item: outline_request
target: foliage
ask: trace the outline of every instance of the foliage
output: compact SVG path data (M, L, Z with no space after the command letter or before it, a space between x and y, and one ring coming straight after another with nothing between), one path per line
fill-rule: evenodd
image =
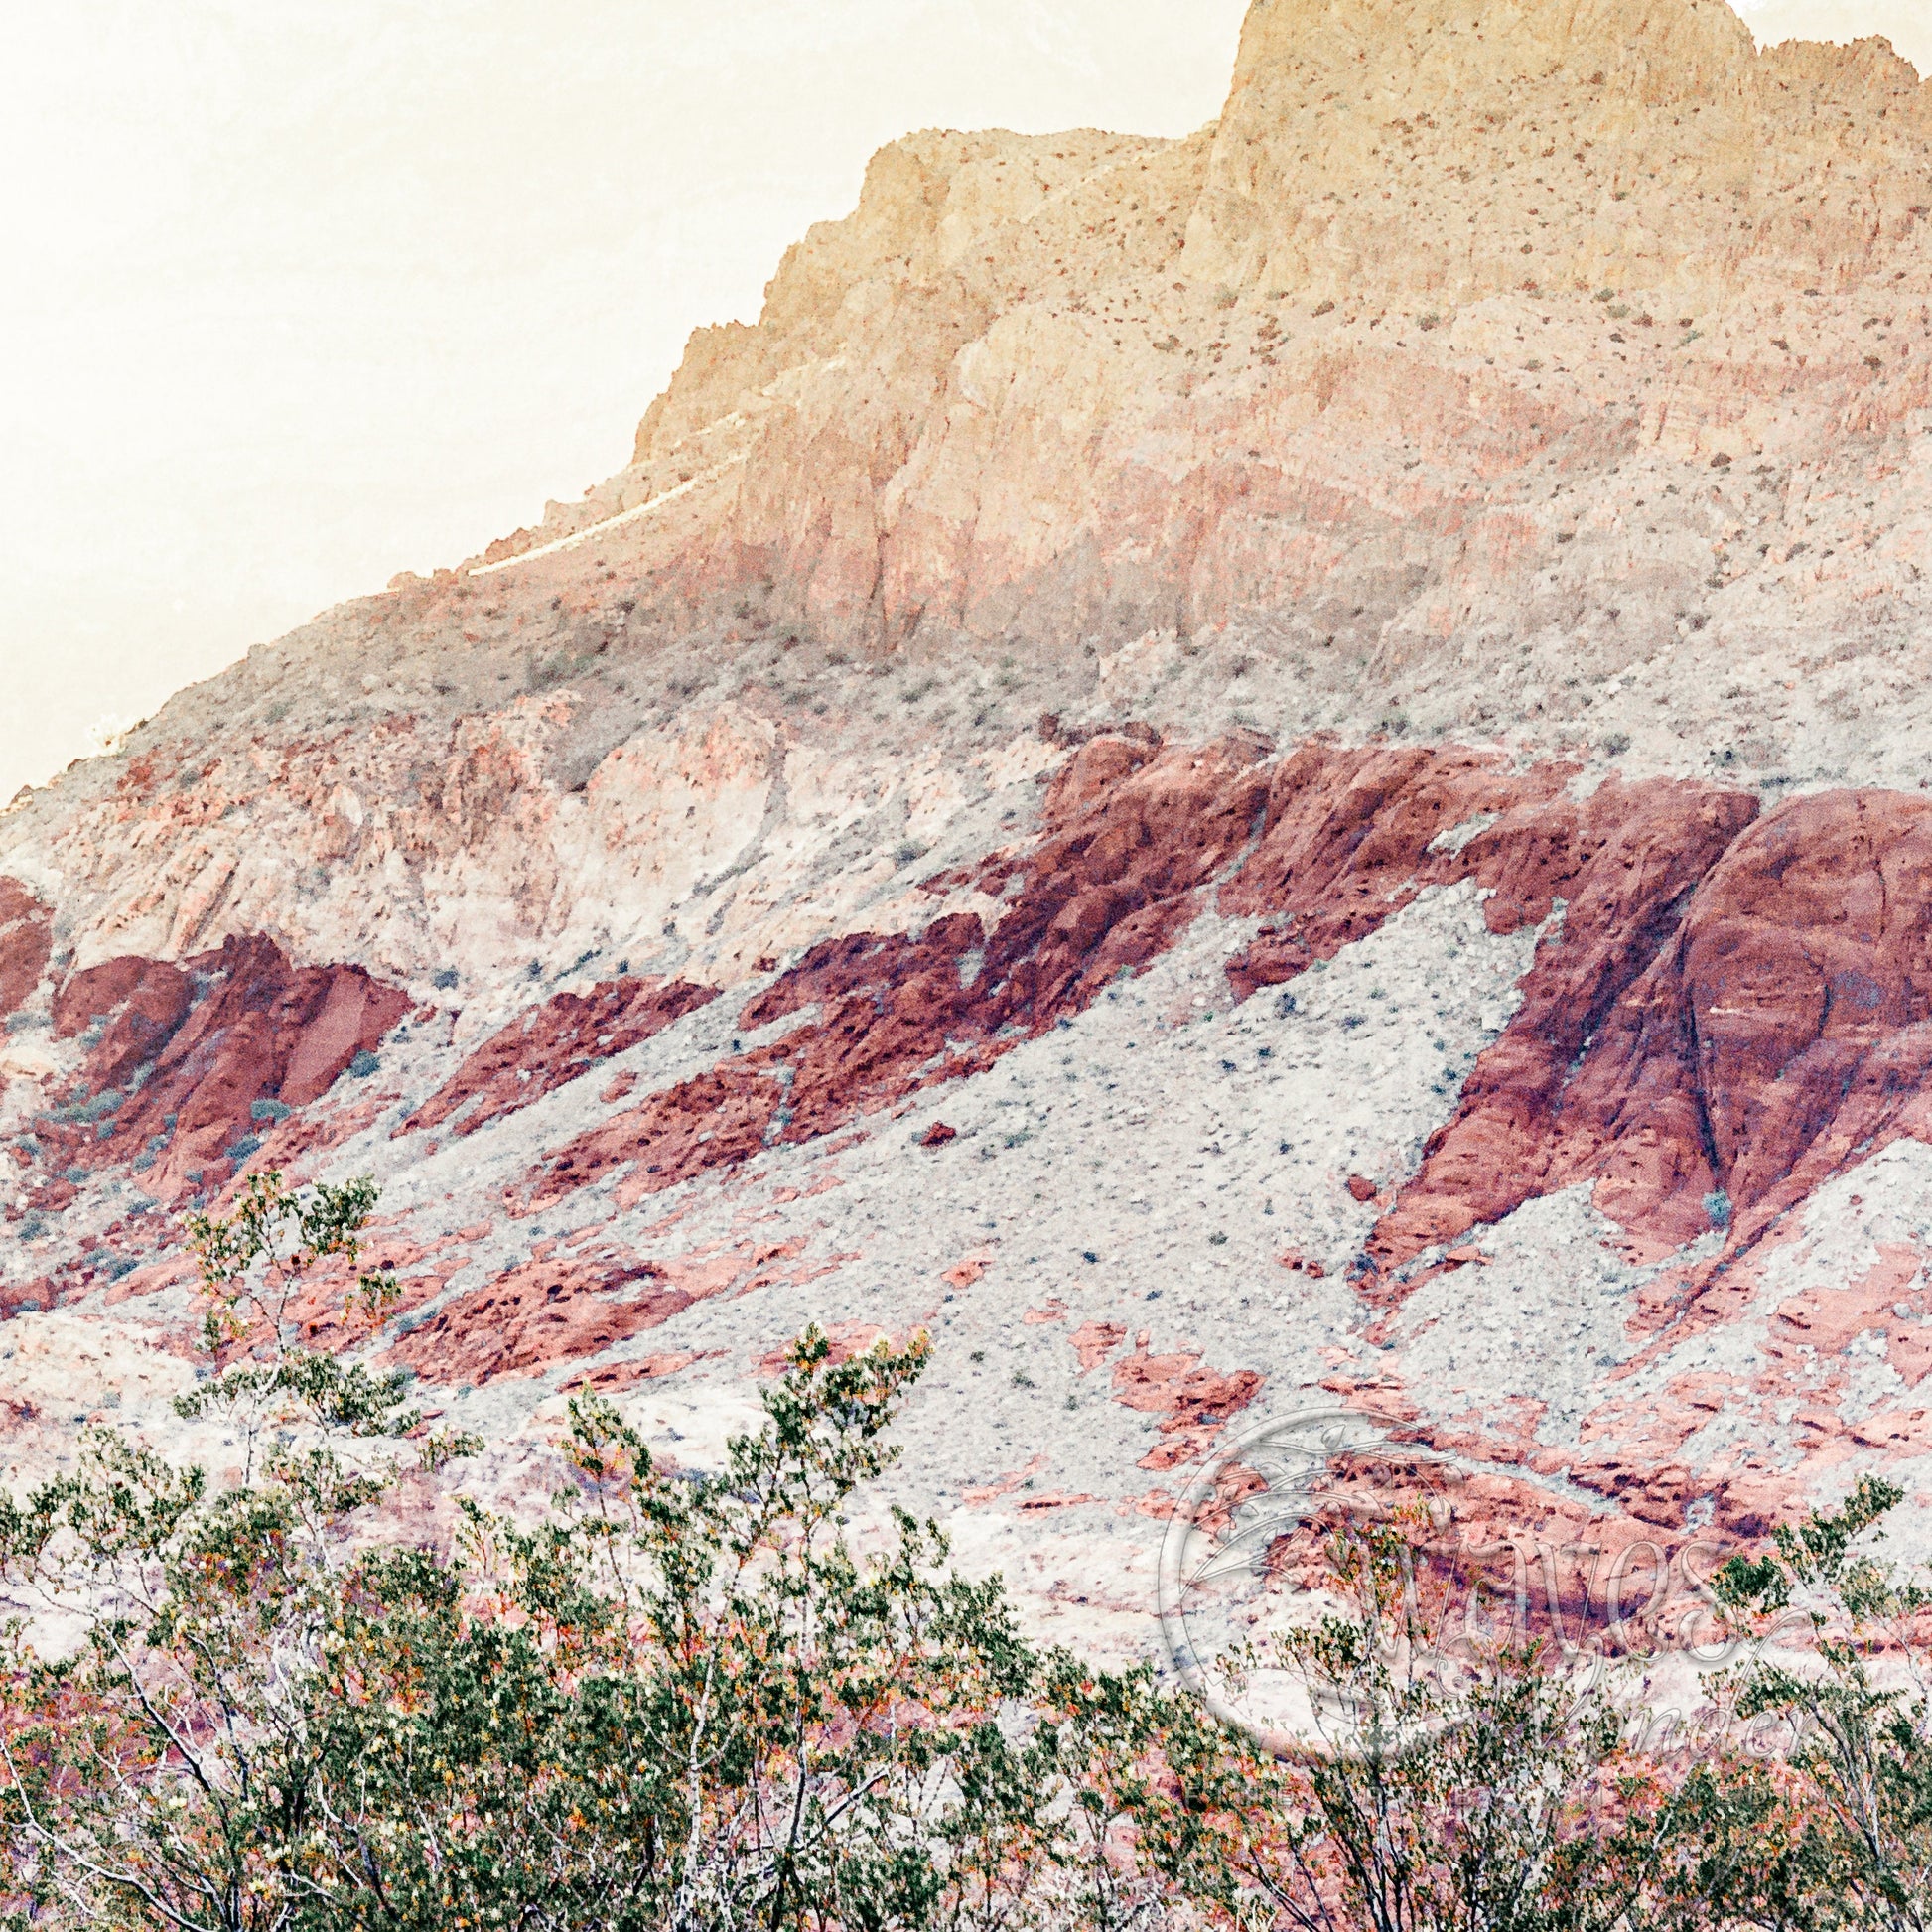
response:
M1239 1752L1212 1731L1170 1753L1181 1787L1180 1815L1211 1817L1217 1843L1208 1857L1195 1845L1170 1868L1203 1874L1217 1915L1231 1924L1334 1932L1589 1932L1636 1924L1662 1873L1680 1816L1657 1771L1623 1744L1624 1711L1593 1670L1570 1675L1535 1641L1439 1648L1448 1581L1418 1561L1421 1512L1332 1523L1326 1549L1333 1607L1278 1635L1274 1658L1306 1695L1312 1725L1308 1747L1272 1764Z
M1932 1593L1854 1544L1903 1498L1897 1486L1863 1475L1842 1508L1775 1529L1772 1550L1760 1559L1733 1558L1714 1579L1714 1591L1754 1642L1723 1687L1735 1722L1778 1743L1777 1753L1737 1751L1693 1776L1703 1813L1702 1856L1728 1864L1726 1882L1710 1887L1717 1909L1739 1922L1774 1927L1922 1932L1932 1914L1932 1696L1928 1695L1923 1624Z
M999 1583L959 1576L938 1527L870 1500L894 1458L889 1427L928 1359L924 1338L842 1361L809 1329L750 1432L710 1470L661 1462L615 1406L575 1400L548 1509L508 1516L459 1495L456 1538L419 1547L392 1527L402 1491L476 1445L428 1435L400 1377L374 1374L347 1351L395 1303L394 1279L362 1266L372 1184L294 1192L269 1173L249 1179L226 1218L193 1217L211 1373L178 1407L232 1426L247 1449L229 1486L96 1429L72 1471L0 1507L0 1578L36 1614L9 1629L0 1663L0 1915L17 1927L237 1932L1019 1932L1049 1926L1119 1932L1717 1932L1717 1927L1920 1932L1932 1873L1932 1777L1920 1627L1932 1599L1865 1549L1898 1491L1873 1481L1719 1572L1713 1590L1748 1648L1715 1684L1735 1738L1689 1763L1645 1756L1634 1690L1587 1661L1520 1638L1445 1645L1420 1513L1331 1521L1321 1607L1272 1647L1309 1708L1307 1742L1274 1756L1142 1667L1112 1672L1028 1642Z
M299 1301L320 1263L336 1259L353 1276L376 1190L365 1180L296 1196L275 1173L251 1177L232 1218L189 1220L207 1304L203 1344L224 1366L175 1405L186 1419L222 1416L245 1445L241 1483L219 1488L199 1468L179 1469L103 1428L87 1431L76 1467L26 1498L0 1497L0 1576L37 1610L39 1631L78 1638L42 1656L20 1622L9 1627L0 1666L8 1692L0 1716L0 1823L12 1841L13 1907L35 1923L249 1930L293 1925L301 1893L290 1853L308 1827L319 1771L310 1725L316 1671L344 1573L349 1520L394 1484L400 1465L393 1451L348 1461L341 1451L420 1433L420 1416L403 1406L404 1382L300 1345ZM394 1299L390 1278L362 1273L344 1300L365 1321ZM474 1445L448 1436L422 1441L418 1458L432 1465Z
M12 1839L15 1903L35 1924L195 1927L239 1932L289 1924L278 1853L298 1828L308 1800L299 1686L309 1670L326 1605L328 1571L316 1543L345 1500L326 1469L301 1468L257 1488L211 1493L200 1470L180 1472L104 1432L92 1433L76 1471L0 1510L0 1574L55 1620L79 1620L85 1633L75 1651L44 1660L15 1625L0 1663L9 1693L0 1723L1 1820Z
M692 1474L661 1468L616 1412L592 1398L574 1403L567 1456L575 1479L535 1531L471 1508L464 1562L383 1553L359 1565L326 1644L318 1710L328 1770L312 1864L336 1924L728 1928L839 1922L856 1926L929 1924L961 1856L934 1856L953 1842L970 1855L968 1775L1000 1785L1012 1750L990 1715L1025 1690L1034 1666L997 1588L939 1573L946 1550L936 1531L896 1514L887 1546L868 1560L853 1553L840 1521L855 1489L888 1461L879 1436L925 1348L833 1364L823 1335L805 1337L758 1435L734 1441L721 1470Z
M407 1436L422 1419L406 1406L407 1372L374 1376L360 1363L344 1364L336 1354L302 1345L335 1318L352 1335L377 1325L399 1296L392 1273L360 1269L362 1236L377 1196L372 1179L319 1185L305 1197L288 1188L277 1172L248 1175L234 1212L223 1220L198 1212L187 1217L190 1245L199 1263L204 1304L202 1342L220 1370L174 1405L185 1419L221 1414L237 1429L243 1448L243 1485L253 1479L261 1437L299 1430L355 1438ZM339 1311L318 1294L311 1279L331 1261L347 1283Z

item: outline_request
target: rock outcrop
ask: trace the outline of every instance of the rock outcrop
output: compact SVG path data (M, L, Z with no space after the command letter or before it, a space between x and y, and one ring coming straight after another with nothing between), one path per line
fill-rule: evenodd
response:
M79 1038L79 1078L64 1105L36 1121L37 1156L63 1172L68 1186L102 1167L126 1168L154 1199L169 1202L219 1185L293 1115L325 1096L345 1072L377 1070L376 1046L411 1007L407 998L353 965L295 968L269 938L229 939L218 951L180 964L124 957L72 975L52 1002L55 1038Z
M605 1060L618 1057L718 996L715 988L627 977L596 985L588 995L561 993L474 1049L449 1081L416 1110L397 1132L438 1127L449 1121L459 1136L474 1132L571 1082Z
M50 910L17 880L0 877L0 1019L17 1012L41 981L52 952Z
M24 1390L0 1420L16 1476L54 1465L90 1413L168 1446L196 1310L176 1223L264 1169L383 1182L375 1252L402 1289L372 1351L490 1444L453 1482L520 1494L566 1393L597 1388L690 1455L736 1423L807 1318L848 1351L926 1327L939 1347L904 1425L903 1500L949 1517L959 1548L1100 1641L1144 1644L1161 1524L1229 1433L1322 1403L1394 1418L1481 1532L1676 1550L1698 1537L1743 1540L1869 1466L1921 1485L1932 1370L1932 106L1884 47L1757 49L1718 0L1256 0L1224 116L1189 141L920 133L882 152L851 217L816 228L781 263L758 323L699 332L621 475L470 562L318 619L0 816L0 1312ZM318 1300L295 1312L322 1346L354 1347Z

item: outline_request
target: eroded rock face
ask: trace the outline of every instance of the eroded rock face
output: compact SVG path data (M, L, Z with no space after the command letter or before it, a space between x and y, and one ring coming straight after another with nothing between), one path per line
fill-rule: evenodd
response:
M411 1116L399 1132L436 1127L452 1121L457 1135L469 1134L570 1082L601 1061L624 1053L717 996L714 988L628 977L597 985L588 995L560 994L487 1041L469 1056L452 1079Z
M1745 24L1725 6L1599 0L1564 7L1528 0L1478 7L1465 0L1409 0L1401 5L1275 0L1251 13L1201 195L1189 223L1185 268L1235 285L1317 286L1339 301L1356 294L1361 276L1456 304L1522 287L1722 286L1745 254L1801 279L1860 277L1920 219L1909 181L1932 127L1916 72L1876 40L1843 51L1793 43L1758 54ZM1862 169L1857 206L1822 186L1817 162L1839 151L1846 119L1863 125L1905 172L1890 188ZM1378 172L1421 190L1423 209L1348 192ZM1662 185L1666 168L1683 169L1707 187L1703 197ZM1528 249L1517 237L1542 216Z
M1752 621L1801 594L1778 556L1805 532L1733 553L1726 530L1753 510L1722 475L1718 518L1685 517L1656 462L1689 460L1710 509L1710 469L1819 461L1856 420L1863 437L1925 405L1923 358L1899 347L1899 283L1922 299L1922 182L1932 168L1932 121L1917 74L1879 43L1757 51L1737 15L1719 4L1278 4L1251 13L1224 114L1186 143L920 134L881 154L847 222L822 224L783 261L758 326L704 332L639 431L633 468L600 504L621 510L692 486L647 549L694 596L768 581L771 618L859 643L930 635L1116 638L1290 610L1311 635L1379 639L1379 671L1426 658L1435 678L1460 648L1615 611L1614 633L1590 639L1619 668L1670 642L1681 612L1748 576ZM1865 311L1847 332L1815 326L1858 286L1886 290L1890 347L1875 355Z
M1532 1196L1587 1181L1601 1210L1657 1255L1725 1228L1732 1245L1749 1245L1836 1173L1926 1120L1926 922L1932 915L1925 862L1932 805L1895 794L1836 793L1795 801L1733 841L1726 837L1740 800L1712 812L1704 855L1680 851L1645 901L1589 906L1586 916L1621 939L1620 957L1581 977L1546 959L1524 984L1525 1007L1468 1080L1457 1119L1434 1138L1421 1173L1369 1245L1379 1262L1392 1263L1501 1217Z
M100 1022L107 1027L88 1056L88 1072L102 1088L119 1088L151 1065L177 1033L195 1001L194 975L168 962L125 956L73 974L52 1003L55 1037L69 1038Z
M50 909L16 881L0 876L0 1019L18 1011L41 980L52 952Z
M192 1311L144 1214L113 1216L115 1199L217 1201L242 1168L380 1169L402 1209L381 1240L405 1292L378 1349L453 1402L539 1407L550 1391L589 1387L636 1401L765 1374L807 1310L854 1337L1025 1317L1013 1400L1064 1400L1121 1444L1104 1471L1067 1444L977 1472L961 1507L1064 1525L1115 1507L1150 1525L1223 1437L1307 1386L1405 1420L1416 1441L1493 1462L1485 1511L1530 1510L1552 1400L1509 1397L1474 1421L1428 1378L1455 1318L1447 1286L1509 1274L1518 1223L1583 1195L1624 1302L1598 1332L1625 1338L1561 1372L1570 1470L1619 1549L1671 1525L1747 1537L1837 1439L1824 1437L1784 1466L1702 1467L1686 1428L1651 1455L1623 1385L1728 1323L1788 1382L1798 1359L1739 1303L1740 1282L1769 1278L1818 1193L1922 1124L1932 804L1879 790L1818 794L1762 816L1752 793L1677 778L1579 784L1579 768L1454 748L1176 740L1140 729L1062 738L1024 830L1010 812L892 901L894 918L757 959L749 990L630 975L552 990L483 1034L351 966L299 967L262 937L173 963L124 957L72 972L47 1000L48 1032L73 1068L25 1155L35 1220L58 1216L71 1258L9 1285L11 1307L148 1306L163 1336ZM1051 1121L1036 1082L1099 1083L1094 1133L1163 1144L1182 1098L1147 1054L1180 1065L1209 1026L1226 1041L1190 1076L1198 1085L1254 1068L1276 1095L1280 1159L1259 1148L1260 1196L1200 1195L1190 1239L1252 1248L1270 1314L1231 1321L1155 1247L1119 1270L1111 1256L1160 1194L1122 1198L1077 1138L1054 1158L1053 1189L1094 1209L1043 1299L1026 1208L997 1177ZM1389 1070L1388 1024L1399 1023L1422 1125L1378 1142L1373 1110L1312 1167L1299 1152ZM1466 1347L1485 1359L1509 1332L1472 1292ZM1194 1169L1255 1131L1239 1109L1200 1142ZM1885 1280L1912 1307L1919 1251L1906 1248ZM1385 1015L1394 963L1421 945L1425 961ZM1872 1422L1856 1439L1914 1450L1909 1428ZM1879 1345L1902 1373L1917 1344L1906 1320ZM1369 1322L1374 1369L1331 1340ZM859 1290L891 1242L887 1299ZM1838 1339L1848 1355L1871 1346L1863 1313ZM844 1174L870 1161L865 1206ZM321 1321L317 1342L361 1345Z
M1592 1175L1605 1212L1674 1246L1711 1225L1711 1194L1723 1193L1734 1243L1752 1241L1829 1179L1899 1135L1924 1128L1932 1024L1932 803L1892 794L1836 793L1792 801L1739 839L1692 897L1676 940L1609 1015L1572 1084L1551 1176Z
M46 1157L70 1188L89 1171L124 1167L139 1176L143 1192L165 1202L221 1185L285 1120L324 1096L362 1053L371 1055L411 1002L355 966L295 967L270 939L229 940L218 952L191 958L179 969L162 962L120 959L74 976L54 1001L54 1032L68 1037L101 1019L109 1022L82 1059L79 1089L60 1112L35 1123Z

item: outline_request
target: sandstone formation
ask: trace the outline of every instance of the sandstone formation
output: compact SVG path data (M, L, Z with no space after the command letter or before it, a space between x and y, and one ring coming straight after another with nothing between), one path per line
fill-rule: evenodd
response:
M571 992L559 994L478 1047L464 1061L451 1079L410 1116L399 1131L440 1126L454 1118L454 1132L467 1135L570 1082L603 1061L617 1057L717 996L715 988L624 978L597 985L587 997Z
M0 879L0 1018L17 1012L39 985L52 952L49 909L15 879Z
M1720 0L1255 0L1225 114L1189 141L919 133L881 153L851 217L816 228L781 263L758 323L700 331L620 475L457 569L405 580L269 646L0 818L0 1442L18 1478L57 1464L89 1415L170 1444L196 1313L178 1220L263 1169L383 1182L377 1252L403 1290L371 1351L490 1446L451 1477L479 1493L526 1493L569 1392L608 1392L674 1454L700 1456L737 1424L807 1318L848 1351L926 1327L938 1351L904 1425L901 1499L946 1517L962 1552L1097 1641L1147 1642L1155 1547L1177 1496L1230 1434L1324 1403L1385 1416L1482 1534L1630 1551L1760 1537L1779 1512L1881 1467L1914 1492L1900 1540L1923 1542L1932 1361L1932 97L1882 44L1759 50ZM349 1349L320 1291L297 1313L319 1344ZM1587 1621L1604 1605L1568 1572L1550 1600Z

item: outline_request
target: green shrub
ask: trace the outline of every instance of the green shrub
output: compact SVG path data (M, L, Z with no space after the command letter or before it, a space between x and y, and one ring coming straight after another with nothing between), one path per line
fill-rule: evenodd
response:
M1314 1733L1267 1750L1144 1667L1111 1673L1025 1640L1000 1584L956 1575L939 1529L891 1510L860 1540L848 1525L894 1457L889 1427L928 1356L924 1338L843 1362L809 1329L750 1433L709 1472L666 1467L609 1404L575 1400L549 1514L518 1522L466 1502L448 1548L394 1532L381 1505L407 1465L434 1470L481 1446L431 1432L406 1401L409 1378L304 1347L319 1269L352 1279L338 1320L372 1338L395 1303L395 1282L360 1265L372 1183L295 1192L256 1174L225 1218L191 1216L211 1373L176 1406L233 1429L243 1465L231 1486L92 1429L75 1468L24 1497L0 1497L0 1581L69 1634L42 1652L13 1624L0 1661L0 1918L17 1929L169 1928L171 1932L861 1932L1076 1927L1102 1932L1673 1932L1737 1927L1920 1929L1932 1881L1932 1750L1916 1630L1932 1598L1856 1549L1900 1492L1865 1479L1844 1509L1777 1532L1768 1555L1729 1563L1712 1587L1743 1651L1712 1684L1731 1716L1783 1721L1792 1742L1770 1762L1726 1744L1688 1764L1645 1754L1633 1689L1524 1635L1444 1646L1443 1590L1420 1510L1338 1517L1326 1524L1324 1607L1279 1634L1272 1657L1307 1693Z

